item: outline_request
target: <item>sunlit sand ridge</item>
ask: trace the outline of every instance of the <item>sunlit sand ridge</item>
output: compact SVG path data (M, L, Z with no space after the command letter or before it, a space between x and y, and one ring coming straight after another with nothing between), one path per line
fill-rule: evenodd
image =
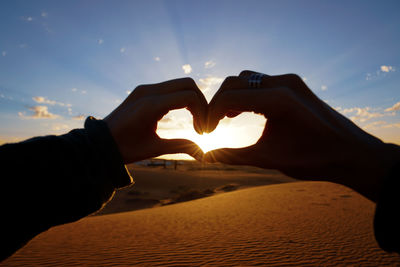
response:
M154 207L174 202L181 202L213 195L229 191L237 190L250 187L295 181L295 180L276 171L272 170L266 170L248 166L233 166L221 164L209 164L203 165L195 161L180 161L176 168L171 160L164 163L171 163L165 168L162 166L155 166L151 167L134 164L127 166L134 178L135 182L134 186L119 190L112 200L105 207L99 214L107 214L140 209ZM152 160L153 163L163 164L164 160Z
M79 265L107 266L140 264L151 265L179 264L184 265L252 265L257 264L280 265L285 264L302 265L306 264L321 265L393 265L399 262L400 256L388 254L378 248L373 236L372 223L374 204L346 188L334 184L318 182L297 182L246 189L174 205L138 211L85 218L79 222L54 228L36 238L25 247L2 264L7 266L24 265L56 265L60 266Z

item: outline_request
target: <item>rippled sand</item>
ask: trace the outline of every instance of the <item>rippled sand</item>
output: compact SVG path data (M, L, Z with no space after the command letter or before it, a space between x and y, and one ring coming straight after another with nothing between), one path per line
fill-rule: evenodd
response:
M333 184L318 182L298 182L258 187L218 195L211 197L174 205L144 210L109 215L88 217L78 222L54 228L36 238L25 247L3 263L8 266L21 265L27 266L46 265L59 266L78 265L109 266L141 264L154 266L161 265L254 265L258 264L277 265L291 264L296 265L361 265L365 266L390 265L399 265L400 257L395 254L387 254L379 248L374 240L372 224L374 204L347 188Z

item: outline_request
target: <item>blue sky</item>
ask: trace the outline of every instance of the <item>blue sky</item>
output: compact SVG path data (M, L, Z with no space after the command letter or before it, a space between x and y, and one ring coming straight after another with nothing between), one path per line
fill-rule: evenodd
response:
M83 116L92 115L100 118L105 116L139 84L159 82L179 77L192 76L209 100L225 76L238 74L242 69L251 69L269 74L298 73L317 95L365 129L387 141L400 143L400 103L400 74L400 1L0 1L0 142L19 140L36 135L59 134L83 125ZM171 116L182 120L182 124L189 125L190 116L179 112ZM241 125L252 120L239 118L233 125ZM189 65L185 72L183 65Z

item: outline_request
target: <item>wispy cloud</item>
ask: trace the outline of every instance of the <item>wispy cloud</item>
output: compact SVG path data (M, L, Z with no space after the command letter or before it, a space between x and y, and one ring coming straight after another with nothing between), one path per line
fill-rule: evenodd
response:
M380 68L380 69L382 72L386 72L386 73L395 71L395 68L394 70L393 66L382 65Z
M325 85L322 85L321 88L322 91L325 91L329 88Z
M35 102L40 103L48 104L53 105L57 104L56 103L56 101L54 101L44 98L46 97L37 96L32 98Z
M87 94L87 91L85 90L80 90L77 88L72 88L71 91L75 93Z
M386 121L376 121L368 124L363 127L361 127L365 130L369 130L386 129L396 129L400 128L400 123L398 122L393 123L389 123Z
M56 105L62 106L71 107L71 104L68 104L51 100L41 96L36 96L31 98L37 103L41 104Z
M155 61L160 61L161 59L161 58L157 56L155 57L154 58Z
M366 75L366 79L367 81L372 80L376 78L377 78L382 75L384 76L388 73L397 71L396 70L393 66L387 65L381 65L379 68L379 69L372 73L367 73Z
M97 43L100 45L104 43L104 40L100 38L100 39L97 40Z
M379 128L381 128L386 125L387 125L387 122L385 121L374 121L376 122L372 122L368 124L363 127L361 127L365 130L375 130Z
M120 53L125 53L126 52L126 48L125 47L121 47L120 49Z
M384 110L387 112L392 112L400 110L400 102L398 102L396 103L391 107Z
M204 67L207 68L211 68L215 66L216 64L217 63L211 60L210 61L206 61L204 64Z
M47 23L42 23L42 25L45 31L49 33L53 33L53 30L49 27Z
M190 64L186 64L182 66L182 68L185 74L190 74L192 72L192 68Z
M22 16L21 19L25 21L30 22L34 20L35 19L31 16Z
M25 112L19 112L18 114L20 118L25 119L55 119L61 117L48 111L48 107L46 106L33 106L28 109L34 112L33 113L32 115L26 115Z
M0 98L9 100L13 100L13 97L9 95L6 95L2 93L0 93Z
M339 112L348 117L353 121L355 122L359 122L363 123L373 119L390 116L395 116L397 110L400 110L400 102L398 102L391 107L385 109L381 108L361 107L344 108L340 107L336 107L335 109ZM378 124L383 125L382 121L380 122L374 122L371 124L363 127L374 127Z
M2 51L2 53L1 53L3 57L7 55L7 51Z
M73 116L72 119L77 120L83 120L87 117L83 115L76 115L78 116Z
M361 107L354 107L352 108L344 108L346 109L337 108L338 111L349 117L352 121L365 122L371 119L378 118L385 116L385 114L379 112L375 112L369 107L359 108Z
M44 11L41 12L41 17L46 18L48 15L48 13Z
M393 124L388 124L383 126L383 128L400 128L400 123L391 123Z
M53 124L51 128L54 131L64 131L70 128L70 126L66 124L56 123L58 124Z

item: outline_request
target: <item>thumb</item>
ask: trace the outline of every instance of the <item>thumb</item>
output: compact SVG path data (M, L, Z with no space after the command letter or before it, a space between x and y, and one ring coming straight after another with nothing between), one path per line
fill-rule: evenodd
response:
M161 148L162 154L170 154L181 153L185 153L200 161L202 161L204 154L200 147L198 145L191 141L186 139L161 139Z
M238 148L223 148L210 151L205 154L203 160L206 162L219 162L227 164L244 165L251 165L252 163L251 157L252 158L253 157L254 147L255 146L248 146L250 147Z

